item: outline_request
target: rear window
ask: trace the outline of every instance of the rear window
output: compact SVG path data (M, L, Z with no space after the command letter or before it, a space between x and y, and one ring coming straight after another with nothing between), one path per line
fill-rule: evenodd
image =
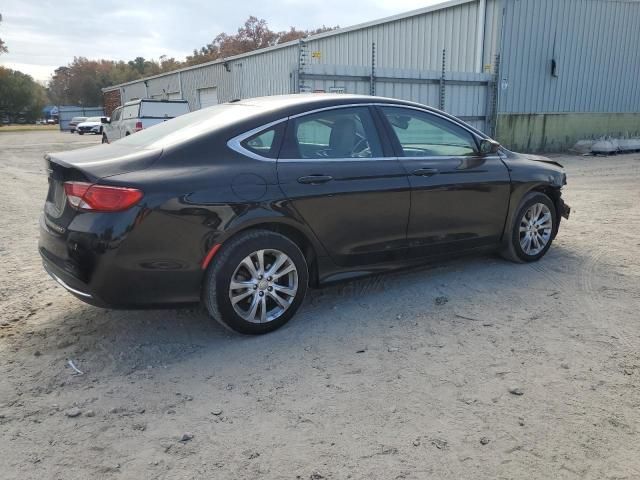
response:
M145 118L173 118L188 113L189 111L188 103L184 102L141 102L140 117Z
M221 104L216 106L186 114L158 124L116 141L119 144L150 148L162 148L187 141L220 128L245 120L264 111L264 107L242 104Z

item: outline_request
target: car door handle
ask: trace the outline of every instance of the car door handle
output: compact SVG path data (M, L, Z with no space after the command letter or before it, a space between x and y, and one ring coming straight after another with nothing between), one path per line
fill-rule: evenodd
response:
M431 176L435 175L440 172L439 171L438 169L434 168L419 168L419 169L412 171L413 175L420 176Z
M326 183L334 179L329 175L310 175L308 176L303 176L298 178L298 182L302 184L312 184L310 185Z

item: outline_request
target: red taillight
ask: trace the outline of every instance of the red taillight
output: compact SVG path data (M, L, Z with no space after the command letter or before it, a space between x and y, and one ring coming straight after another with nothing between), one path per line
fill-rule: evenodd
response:
M135 130L136 132L142 130L143 128L142 122L141 121L137 121L135 125Z
M143 197L143 193L139 190L132 188L96 185L83 182L65 182L64 187L68 202L73 207L79 210L102 212L114 212L126 210L138 202Z

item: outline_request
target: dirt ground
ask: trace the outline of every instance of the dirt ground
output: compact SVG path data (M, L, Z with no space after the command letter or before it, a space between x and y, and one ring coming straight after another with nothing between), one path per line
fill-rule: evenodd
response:
M38 219L47 190L42 153L97 144L100 138L50 132L0 133L0 478L5 479L255 479L461 479L465 478L640 479L640 154L601 158L558 156L567 169L569 181L564 197L574 209L547 256L535 265L516 265L491 256L464 259L313 291L297 316L281 330L263 337L234 336L209 320L201 309L138 311L109 311L85 305L60 288L43 271L37 251ZM85 374L76 376L68 360Z

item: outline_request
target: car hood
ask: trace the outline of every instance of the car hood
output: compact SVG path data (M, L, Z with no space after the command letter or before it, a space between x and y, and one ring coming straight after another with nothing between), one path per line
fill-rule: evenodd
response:
M78 127L82 126L87 127L92 127L101 125L101 122L81 122L77 124Z
M511 152L512 154L521 159L534 161L541 162L548 164L554 165L561 168L564 168L562 164L550 158L543 156L533 154L529 154L521 153Z

